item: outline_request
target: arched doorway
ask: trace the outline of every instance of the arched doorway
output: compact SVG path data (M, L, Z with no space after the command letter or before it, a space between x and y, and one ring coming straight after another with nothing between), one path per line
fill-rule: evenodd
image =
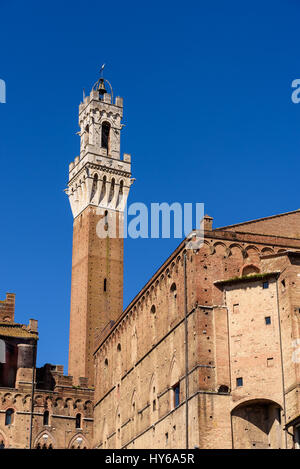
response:
M264 399L258 399L247 401L241 404L231 411L232 422L233 442L234 449L278 449L282 447L283 438L283 432L281 424L281 409L280 405L273 401Z

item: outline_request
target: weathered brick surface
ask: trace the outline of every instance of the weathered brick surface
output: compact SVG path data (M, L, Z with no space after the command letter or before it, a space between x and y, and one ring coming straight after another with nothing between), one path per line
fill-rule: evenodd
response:
M228 226L224 228L226 231L231 230L238 232L253 233L259 233L267 235L277 234L275 235L279 236L300 239L300 210L290 212L273 216L255 220Z
M1 301L0 302L0 322L12 322L14 321L15 303L15 294L11 293L6 293L6 299Z
M203 448L242 447L285 447L286 443L282 423L284 417L282 367L277 308L276 278L270 279L269 289L262 289L262 281L221 288L215 281L267 270L260 258L300 246L300 241L277 236L234 233L221 231L206 231L205 245L197 252L187 251L187 294L189 362L190 430L190 447L199 446ZM95 447L185 447L185 368L183 243L156 273L109 331L104 333L95 354L96 378L95 384L94 441ZM177 409L173 408L172 388L179 379L181 404ZM261 415L266 415L271 428L259 428ZM244 382L243 388L236 387L236 379L242 375ZM265 316L272 316L271 326L265 325ZM245 413L250 416L249 425L245 425ZM233 305L240 304L237 311L233 312ZM289 436L286 444L292 445ZM260 415L255 423L256 413Z
M80 388L73 386L72 376L63 376L63 367L47 365L42 369L37 370L37 382L34 394L34 405L32 427L32 448L43 447L58 449L76 447L85 448L91 448L93 440L93 390L86 388ZM29 448L30 440L31 399L32 395L32 368L23 363L22 374L22 380L18 381L14 387L5 388L0 386L0 443L2 440L6 448ZM5 414L8 409L12 409L14 413L11 424L6 425ZM81 427L76 429L76 417L79 413L81 417ZM44 422L44 411L50 412L48 424Z
M93 362L94 340L95 333L101 332L109 320L116 320L122 312L123 300L123 238L101 238L97 236L96 229L97 224L102 217L96 213L96 208L88 207L81 215L74 220L73 249L70 329L69 352L69 374L74 377L74 382L79 384L79 377L87 377L90 385L94 384L94 366ZM104 291L104 282L106 278L106 291Z

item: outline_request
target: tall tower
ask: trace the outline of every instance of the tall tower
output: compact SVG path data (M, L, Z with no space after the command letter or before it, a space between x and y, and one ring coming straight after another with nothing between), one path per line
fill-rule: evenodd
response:
M95 332L101 332L110 320L116 320L123 311L123 231L124 209L132 181L131 176L131 156L126 154L120 159L120 136L122 127L123 99L117 96L114 101L112 94L107 93L104 79L100 78L93 87L89 96L85 97L79 108L80 142L80 154L69 166L69 179L67 191L74 219L73 232L72 274L69 352L69 374L74 377L74 382L78 384L80 377L87 377L89 385L94 385L94 374L93 357Z

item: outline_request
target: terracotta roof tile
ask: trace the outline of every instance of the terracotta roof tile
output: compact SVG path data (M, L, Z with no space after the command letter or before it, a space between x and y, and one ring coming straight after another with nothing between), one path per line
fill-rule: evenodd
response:
M11 337L19 337L38 340L38 335L36 332L32 332L28 331L24 325L20 324L4 322L0 322L0 336Z

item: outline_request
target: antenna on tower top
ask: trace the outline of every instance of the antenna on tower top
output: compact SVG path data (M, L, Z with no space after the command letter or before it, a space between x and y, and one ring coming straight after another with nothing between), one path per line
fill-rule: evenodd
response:
M106 65L107 64L102 64L101 68L100 69L100 77L103 77L103 71Z

